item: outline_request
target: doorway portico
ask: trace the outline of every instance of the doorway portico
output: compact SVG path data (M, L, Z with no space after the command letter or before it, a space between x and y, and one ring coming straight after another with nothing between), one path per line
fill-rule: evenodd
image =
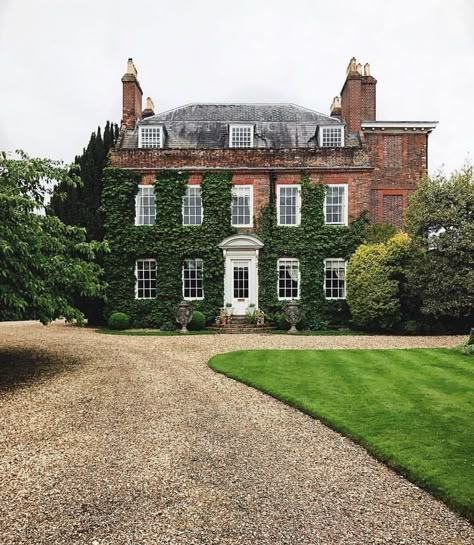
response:
M247 309L251 304L258 308L258 258L259 250L263 247L263 243L257 236L249 234L237 234L226 238L218 245L223 251L225 262L224 295L224 304L231 304L234 315L244 315Z

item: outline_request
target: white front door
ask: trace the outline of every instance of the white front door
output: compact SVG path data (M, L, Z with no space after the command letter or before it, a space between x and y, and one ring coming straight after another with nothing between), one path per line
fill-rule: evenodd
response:
M256 259L255 254L252 257L228 255L226 261L226 287L225 291L226 299L226 303L231 303L234 315L245 315L246 311L250 304L257 305L257 282Z

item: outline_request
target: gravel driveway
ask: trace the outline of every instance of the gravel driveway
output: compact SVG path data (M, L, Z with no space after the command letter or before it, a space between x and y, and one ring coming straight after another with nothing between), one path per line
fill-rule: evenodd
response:
M214 353L251 348L353 348L449 346L459 342L459 338L232 336L148 337L109 336L60 324L45 327L29 322L0 324L0 358L7 351L21 362L20 383L0 382L0 542L4 545L74 544L127 545L190 544L249 545L424 544L457 545L474 543L474 528L436 500L374 460L361 448L312 419L256 391L210 371L205 364ZM31 348L37 356L29 361Z

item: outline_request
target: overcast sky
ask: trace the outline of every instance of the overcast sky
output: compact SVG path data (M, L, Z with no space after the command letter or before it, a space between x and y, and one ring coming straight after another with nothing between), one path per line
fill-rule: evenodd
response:
M91 131L107 120L121 122L121 77L125 71L127 58L133 57L145 96L153 97L157 113L190 102L292 102L328 114L332 98L340 93L349 59L354 56L362 63L369 62L377 81L377 119L382 120L439 120L439 126L430 137L429 167L432 172L443 166L448 173L474 154L474 2L470 0L386 0L332 1L306 0L133 0L0 0L0 60L1 64L0 149L11 150L21 148L31 154L71 161L87 143Z

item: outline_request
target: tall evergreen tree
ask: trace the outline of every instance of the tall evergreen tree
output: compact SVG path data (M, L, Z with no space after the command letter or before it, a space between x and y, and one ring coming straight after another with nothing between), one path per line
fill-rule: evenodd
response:
M118 138L119 130L117 124L107 121L103 134L99 125L97 132L92 132L88 145L83 150L82 154L75 157L74 168L81 181L80 185L73 187L64 183L59 183L53 193L47 214L53 214L59 217L64 224L85 227L87 240L91 241L95 240L100 241L104 239L103 218L100 208L102 196L103 182L102 178L103 170L107 163L108 154ZM85 297L79 297L75 302L76 306L85 314L88 319L89 324L97 324L103 321L103 300ZM97 264L102 265L100 255L97 259Z
M106 121L103 138L100 126L91 135L87 148L83 148L83 153L75 158L75 163L82 185L77 187L69 187L59 184L53 194L50 205L50 213L57 215L65 224L80 226L86 229L88 240L102 240L104 235L103 228L103 218L100 210L102 191L102 170L106 166L108 153L113 146L119 134L119 129L117 125Z

